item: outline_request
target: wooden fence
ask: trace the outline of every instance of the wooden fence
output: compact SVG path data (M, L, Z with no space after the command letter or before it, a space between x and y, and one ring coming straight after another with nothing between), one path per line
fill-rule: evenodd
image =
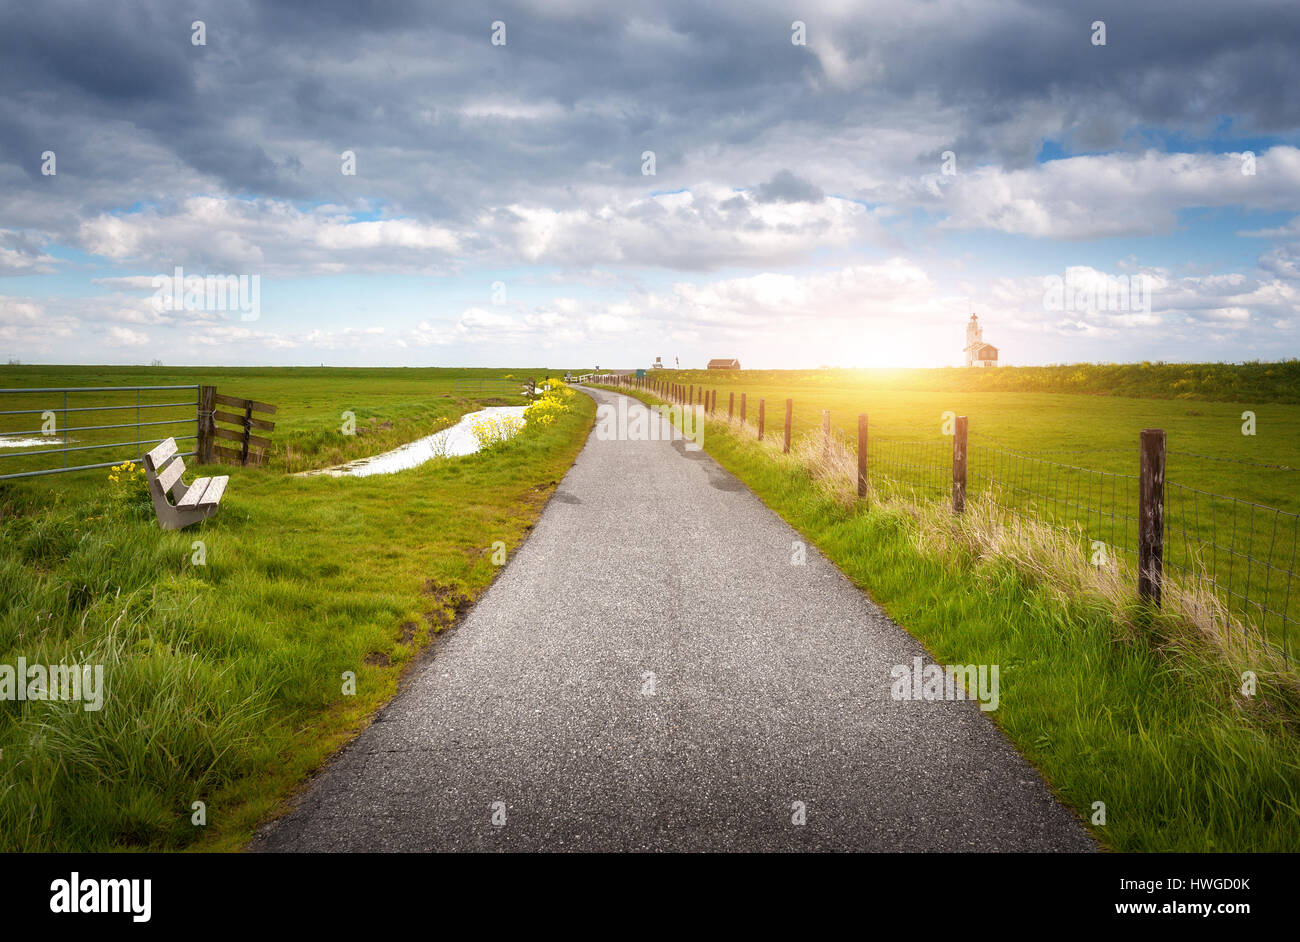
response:
M273 443L268 437L253 434L254 430L268 432L274 431L275 423L267 419L255 417L253 413L276 414L276 406L256 401L218 393L215 386L200 386L197 457L200 464L224 463L259 466L265 464L267 452ZM237 447L226 446L217 442L233 442ZM218 423L235 426L235 429L223 428Z

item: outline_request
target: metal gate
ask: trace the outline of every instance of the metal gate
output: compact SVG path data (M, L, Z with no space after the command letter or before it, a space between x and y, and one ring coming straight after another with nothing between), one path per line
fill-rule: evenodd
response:
M102 468L138 459L161 440L173 436L178 444L198 441L199 385L176 386L70 387L0 388L0 472L0 480ZM125 429L134 429L133 440L115 441L131 434ZM180 453L189 457L196 452L192 449Z

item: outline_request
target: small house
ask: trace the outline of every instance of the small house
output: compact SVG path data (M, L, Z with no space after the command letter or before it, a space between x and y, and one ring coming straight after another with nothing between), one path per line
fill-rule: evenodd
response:
M741 370L739 360L732 358L729 359L723 358L711 359L708 364L707 369L712 370Z

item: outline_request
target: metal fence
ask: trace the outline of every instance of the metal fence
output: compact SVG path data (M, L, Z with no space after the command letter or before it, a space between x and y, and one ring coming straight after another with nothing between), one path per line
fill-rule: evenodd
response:
M0 389L0 473L0 480L95 469L140 459L144 452L166 437L174 437L178 443L198 441L199 385L174 386L78 387L37 387ZM181 454L193 455L192 449Z
M1300 547L1300 514L1164 479L1159 562L1164 572L1188 585L1197 584L1214 592L1228 611L1273 644L1288 662L1294 662L1296 629L1300 624L1300 583L1295 570ZM998 447L970 446L967 458L967 497L987 500L1008 516L1046 526L1081 542L1081 552L1118 555L1136 566L1141 552L1141 475L1094 469ZM869 470L878 489L883 481L921 494L944 497L952 486L952 442L874 442ZM1138 466L1138 449L1127 452L1135 470Z

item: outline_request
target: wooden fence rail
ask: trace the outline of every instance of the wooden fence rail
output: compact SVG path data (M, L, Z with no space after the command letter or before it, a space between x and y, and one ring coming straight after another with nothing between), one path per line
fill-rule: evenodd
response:
M259 466L265 464L267 452L273 444L269 437L253 434L254 430L270 432L276 427L273 421L255 417L253 413L276 414L277 407L266 403L218 393L215 386L201 386L199 400L199 424L197 453L200 464L224 463ZM217 423L236 426L234 430L221 427ZM218 441L235 443L234 448L218 443Z

